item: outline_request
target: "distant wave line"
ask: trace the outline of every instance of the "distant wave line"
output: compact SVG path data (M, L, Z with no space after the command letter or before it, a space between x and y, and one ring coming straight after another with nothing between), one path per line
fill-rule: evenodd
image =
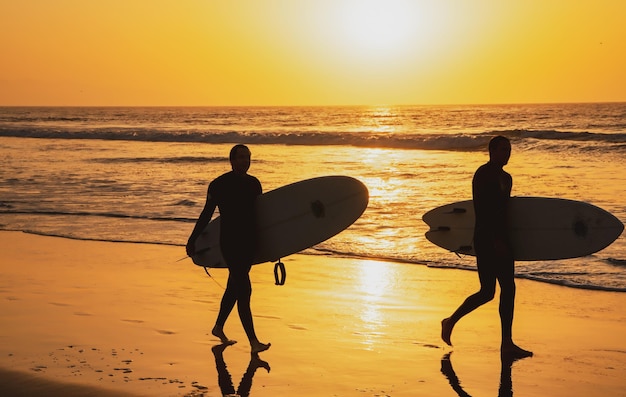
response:
M93 161L101 163L168 163L172 164L177 163L199 163L203 164L210 163L228 163L228 157L214 157L192 156L180 156L178 157L173 157L169 158L163 157L123 157L101 158L92 159Z
M76 131L30 128L17 130L9 127L0 127L0 136L11 137L53 139L90 139L121 141L167 142L224 144L231 143L268 144L322 146L344 146L431 150L473 151L482 150L490 138L496 135L504 135L515 141L535 140L542 141L580 142L591 142L604 143L622 148L626 145L626 133L571 132L552 130L530 130L522 129L485 131L480 133L381 133L370 131L336 131L332 132L316 131L292 132L282 131L266 132L206 131L192 131L178 132L167 130L141 129L96 129L89 131ZM185 161L202 161L207 160L188 157Z

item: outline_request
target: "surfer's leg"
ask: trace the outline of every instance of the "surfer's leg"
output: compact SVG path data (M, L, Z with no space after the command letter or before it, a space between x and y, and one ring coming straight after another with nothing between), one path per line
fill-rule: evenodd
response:
M250 342L252 353L257 353L269 349L270 344L264 344L259 341L256 335L251 309L251 296L252 292L251 283L249 275L250 266L247 266L247 269L242 269L232 273L236 273L237 281L237 306L240 319L243 327Z
M247 336L250 341L256 340L256 334L255 334L250 302L251 302L251 292L252 294L250 278L248 273L238 272L237 280L237 306L240 319Z
M220 339L222 343L231 344L237 342L229 339L225 334L223 329L226 321L232 311L237 300L237 282L230 271L229 273L228 282L221 301L220 308L212 334Z
M514 261L511 259L502 265L503 272L499 275L498 280L501 290L499 310L501 320L502 336L501 352L503 355L510 356L514 358L522 358L532 356L532 352L523 349L513 343L512 336L512 326L514 314L514 308L516 289L514 277Z
M484 304L492 300L495 295L495 289L496 277L489 263L482 260L478 260L478 270L480 285L480 290L474 294L470 295L457 309L452 315L441 322L442 329L441 334L441 338L446 344L451 345L451 333L456 323L462 318Z
M482 287L478 292L468 297L451 316L441 321L442 328L441 337L448 345L451 345L451 333L456 323L462 318L484 304L492 300L495 294L495 279L493 283L493 288L489 288L486 286Z
M504 343L512 340L512 327L514 312L515 295L516 289L514 279L514 275L507 272L498 276L498 280L501 290L500 295L499 312L501 320L502 341Z

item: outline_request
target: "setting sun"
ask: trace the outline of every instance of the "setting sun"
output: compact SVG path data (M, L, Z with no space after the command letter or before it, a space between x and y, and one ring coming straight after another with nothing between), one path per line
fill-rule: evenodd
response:
M621 77L626 67L626 26L622 23L626 2L609 0L496 2L481 0L464 1L440 0L340 0L179 2L138 0L129 3L121 0L80 2L73 0L46 2L0 0L0 48L4 61L0 65L0 105L344 105L574 102L625 101L626 81Z
M384 1L378 0L356 1L349 1L337 2L334 10L330 10L331 16L329 29L337 31L337 43L344 46L347 52L360 57L372 58L376 57L397 56L400 52L408 53L415 44L415 39L420 35L425 33L425 23L418 7L419 3L410 1Z

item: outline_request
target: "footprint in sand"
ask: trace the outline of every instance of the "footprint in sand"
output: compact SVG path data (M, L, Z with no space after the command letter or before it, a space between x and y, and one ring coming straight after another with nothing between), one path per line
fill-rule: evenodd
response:
M57 302L49 302L49 304L61 307L67 307L71 306L70 304Z
M122 319L121 321L132 323L138 323L136 324L144 323L144 320L130 319Z
M176 332L167 330L157 330L155 331L161 334L167 335L171 335L176 334Z

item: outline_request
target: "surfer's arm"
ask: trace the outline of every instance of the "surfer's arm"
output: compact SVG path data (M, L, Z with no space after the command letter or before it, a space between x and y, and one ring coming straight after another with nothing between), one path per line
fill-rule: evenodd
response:
M200 234L205 228L210 221L216 208L216 204L214 200L212 200L211 196L207 194L207 199L204 207L187 242L186 249L188 255L191 256L195 253L195 242L197 238Z
M483 241L489 241L494 251L501 255L506 255L509 249L508 238L507 234L508 232L506 210L506 201L503 200L499 178L487 169L481 168L476 173L472 182L474 206L476 219L475 233L478 233Z

